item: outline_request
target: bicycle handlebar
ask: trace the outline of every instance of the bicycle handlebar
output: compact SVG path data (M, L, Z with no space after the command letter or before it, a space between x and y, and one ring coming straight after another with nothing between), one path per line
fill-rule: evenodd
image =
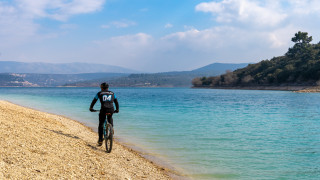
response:
M98 110L93 109L89 111L93 112L100 112L100 110L99 110ZM114 113L119 113L115 111L114 111Z

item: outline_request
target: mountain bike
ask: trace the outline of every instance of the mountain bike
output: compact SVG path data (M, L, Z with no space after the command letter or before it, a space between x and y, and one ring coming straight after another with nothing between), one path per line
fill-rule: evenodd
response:
M104 123L103 130L104 141L105 141L106 152L109 153L111 152L113 143L113 138L114 130L112 126L108 121L107 118L105 121ZM110 115L111 115L110 113L106 113L106 117L106 119L109 114ZM95 110L92 112L100 112L99 110Z

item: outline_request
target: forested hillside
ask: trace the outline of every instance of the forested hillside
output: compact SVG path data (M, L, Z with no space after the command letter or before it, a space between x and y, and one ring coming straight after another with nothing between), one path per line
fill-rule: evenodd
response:
M308 36L308 33L298 31L292 39L294 46L289 48L285 56L275 57L270 60L263 60L256 64L250 64L244 68L238 69L232 72L230 71L220 76L206 77L199 77L192 80L193 87L224 87L247 86L284 86L282 85L291 86L309 86L320 85L320 42L316 44L311 44L312 36Z

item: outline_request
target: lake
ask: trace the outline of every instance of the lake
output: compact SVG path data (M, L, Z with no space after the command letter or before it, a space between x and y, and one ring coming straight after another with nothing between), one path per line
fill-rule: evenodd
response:
M320 179L320 94L302 93L296 93L285 91L228 90L176 88L110 88L117 96L120 106L120 113L114 115L115 133L116 137L141 149L158 158L195 179ZM1 87L0 92L0 99L36 109L69 117L96 129L98 122L98 114L89 112L89 107L92 100L100 88L9 88ZM97 102L95 109L100 108Z

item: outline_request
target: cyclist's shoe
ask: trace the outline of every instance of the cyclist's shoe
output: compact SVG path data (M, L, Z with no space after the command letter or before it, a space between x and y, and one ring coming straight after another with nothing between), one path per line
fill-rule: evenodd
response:
M98 140L97 145L98 146L102 146L103 142L103 139L102 141Z

